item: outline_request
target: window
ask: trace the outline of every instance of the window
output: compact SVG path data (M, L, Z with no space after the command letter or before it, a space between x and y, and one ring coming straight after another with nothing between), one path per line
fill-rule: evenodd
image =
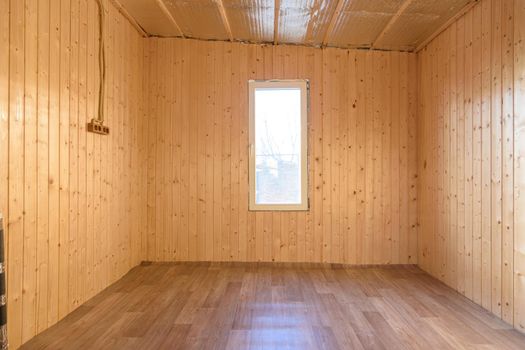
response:
M308 210L307 185L307 120L308 82L304 80L285 80L273 81L249 81L250 144L249 157L249 181L250 185L249 202L250 210Z

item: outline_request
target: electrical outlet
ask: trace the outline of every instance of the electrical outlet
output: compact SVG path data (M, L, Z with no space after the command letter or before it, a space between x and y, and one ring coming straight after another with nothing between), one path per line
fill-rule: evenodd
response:
M109 133L109 127L105 126L99 121L95 119L92 119L90 123L87 124L87 128L88 132L91 132L103 135L108 135Z

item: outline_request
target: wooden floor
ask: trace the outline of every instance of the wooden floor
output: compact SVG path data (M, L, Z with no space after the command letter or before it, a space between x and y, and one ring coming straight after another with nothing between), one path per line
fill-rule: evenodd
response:
M119 281L80 307L61 322L25 344L24 349L403 349L525 349L525 337L498 319L415 267L355 268L315 268L260 265L160 264L136 267Z

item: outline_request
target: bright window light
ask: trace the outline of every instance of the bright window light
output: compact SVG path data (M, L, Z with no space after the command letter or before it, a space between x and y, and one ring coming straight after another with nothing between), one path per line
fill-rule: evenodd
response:
M308 210L307 183L307 99L308 88L307 81L253 81L249 81L250 104L250 210Z

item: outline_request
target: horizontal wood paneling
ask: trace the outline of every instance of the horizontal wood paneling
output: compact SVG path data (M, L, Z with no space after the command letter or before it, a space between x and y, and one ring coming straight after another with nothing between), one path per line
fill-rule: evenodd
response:
M431 42L418 56L420 89L419 104L419 163L420 183L419 192L419 263L422 268L522 331L525 331L525 293L523 247L525 224L520 214L525 208L522 193L525 189L523 167L523 145L525 116L523 104L525 67L523 63L525 14L524 2L519 0L483 0Z
M229 261L337 262L355 264L417 263L417 216L416 185L417 177L416 122L416 55L408 53L309 48L292 46L271 46L175 39L148 39L146 53L148 84L148 210L147 259L158 261L186 260ZM247 210L248 199L247 152L248 134L247 79L280 79L309 79L311 84L309 126L309 180L310 210L306 212L251 212Z
M31 0L1 0L0 8L0 210L7 222L8 323L10 348L15 348L54 323L124 274L141 260L141 238L146 227L144 218L146 154L142 102L143 39L112 5L106 2L106 47L108 82L106 86L106 122L110 128L110 136L100 136L86 132L86 123L96 115L98 94L98 18L96 2L92 0L43 1Z

